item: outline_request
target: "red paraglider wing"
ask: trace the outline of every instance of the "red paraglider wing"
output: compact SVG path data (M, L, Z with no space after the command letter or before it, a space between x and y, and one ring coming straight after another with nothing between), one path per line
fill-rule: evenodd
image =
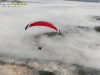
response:
M49 22L43 21L36 21L38 22L34 22L29 24L25 27L25 30L30 27L37 26L45 26L53 29L57 31L58 33L59 31L59 29L55 26Z

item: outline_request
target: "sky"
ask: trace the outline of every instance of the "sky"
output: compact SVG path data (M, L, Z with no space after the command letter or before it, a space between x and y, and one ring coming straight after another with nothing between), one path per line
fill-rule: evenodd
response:
M100 3L87 3L83 2L63 1L62 0L56 1L58 0L52 1L43 1L39 0L34 3L29 3L20 7L12 7L14 6L8 7L3 7L1 4L0 9L1 7L0 14L0 56L8 58L8 57L15 58L19 58L17 59L24 58L36 58L40 60L46 60L50 61L52 60L56 61L57 60L67 63L73 63L86 66L86 67L90 67L99 68L98 66L100 66L100 38L99 40L100 34L93 29L93 27L98 26L100 25L100 21L95 20L93 17L96 16L100 16ZM33 21L46 21L52 23L60 29L63 35L56 35L49 37L48 36L51 32L55 32L55 31L49 28L43 27L32 27L25 31L25 26L31 22L35 22ZM38 46L38 45L42 45L43 49L41 51L37 50ZM76 26L87 27L90 29L85 29L79 28ZM46 34L44 36L44 33L48 33Z

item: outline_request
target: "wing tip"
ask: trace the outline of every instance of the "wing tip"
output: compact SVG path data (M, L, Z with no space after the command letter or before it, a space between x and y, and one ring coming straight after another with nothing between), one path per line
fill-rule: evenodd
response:
M58 28L58 34L61 34L60 30Z
M27 29L29 24L25 27L25 31Z

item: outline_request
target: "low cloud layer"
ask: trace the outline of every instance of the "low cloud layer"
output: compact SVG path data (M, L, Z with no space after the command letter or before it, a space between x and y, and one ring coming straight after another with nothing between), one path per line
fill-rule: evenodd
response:
M0 22L1 20L0 27L0 55L3 57L14 58L12 59L18 58L16 59L25 58L29 58L34 59L34 58L42 60L46 60L50 61L52 60L56 61L57 60L61 61L65 63L73 63L82 65L87 67L91 67L98 68L100 61L99 62L100 57L100 53L99 48L100 42L99 38L100 34L93 29L93 27L98 26L100 23L99 21L93 19L92 17L95 16L100 16L100 4L98 3L88 3L80 2L60 1L48 1L42 1L44 2L36 3L29 3L25 6L19 7L2 7L2 10L0 10ZM36 21L41 21L47 21L52 23L58 27L61 31L63 35L61 36L53 34L54 31L51 29L44 27L35 27L31 28L26 31L24 30L26 25L31 22ZM40 51L37 50L39 44L43 46L43 49ZM83 29L76 26L85 27L89 27L89 29ZM51 35L53 36L48 36Z

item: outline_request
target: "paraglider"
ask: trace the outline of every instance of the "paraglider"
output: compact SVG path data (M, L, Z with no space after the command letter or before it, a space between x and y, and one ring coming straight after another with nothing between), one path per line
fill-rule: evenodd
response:
M43 26L48 27L53 29L59 33L60 33L60 30L55 26L49 22L43 21L37 21L35 22L29 23L25 28L25 30L28 28L36 26Z
M53 24L49 22L43 21L35 21L37 22L32 22L28 24L25 28L25 30L26 30L31 27L38 26L42 26L46 27L51 28L57 32L59 34L61 34L59 29ZM41 50L42 48L42 46L40 46L39 45L38 50Z

